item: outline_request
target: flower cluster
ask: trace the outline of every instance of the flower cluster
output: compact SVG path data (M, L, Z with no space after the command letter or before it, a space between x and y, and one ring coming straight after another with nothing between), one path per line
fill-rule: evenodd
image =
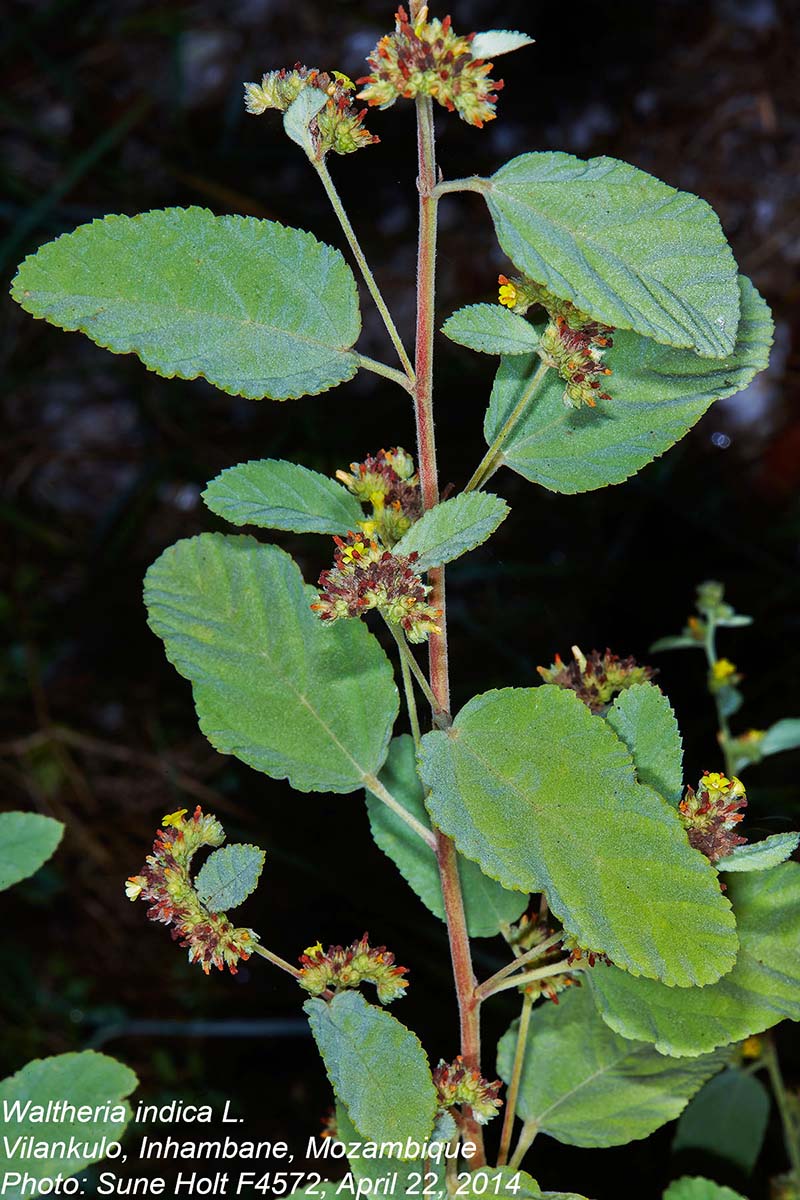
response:
M408 982L402 977L408 973L408 968L395 965L394 955L383 946L371 948L366 932L361 939L344 948L340 946L329 946L325 952L320 944L307 948L300 957L301 969L300 985L313 995L321 995L327 988L339 989L356 988L363 982L374 983L380 1003L388 1004L403 995Z
M321 573L319 580L320 593L312 608L322 620L331 622L341 618L360 616L372 609L377 609L391 625L399 625L410 642L417 643L425 641L430 633L439 633L441 611L425 602L431 589L412 568L418 556L415 552L408 556L396 555L380 547L376 541L351 531L345 539L334 537L337 548L334 567Z
M260 84L249 82L244 84L246 110L253 115L260 115L268 109L285 112L304 89L311 87L323 92L329 99L310 124L309 128L318 158L332 150L339 155L349 154L365 146L376 143L380 140L362 126L367 109L356 110L352 104L352 94L356 85L346 76L336 71L330 74L298 64L291 70L285 68L267 73L263 76Z
M613 373L604 361L604 353L613 346L613 328L592 320L567 300L557 297L543 285L524 278L509 279L504 275L499 275L499 303L522 315L533 305L539 305L547 311L549 321L542 334L538 352L543 361L558 372L565 384L564 402L571 407L595 407L597 399L610 400L610 395L603 390L602 379Z
M389 451L381 450L375 455L368 456L363 463L350 463L351 474L341 470L335 475L362 504L371 506L371 516L359 525L368 536L376 535L383 546L390 549L421 514L421 503L418 476L415 471L413 458L399 446Z
M502 1084L500 1080L488 1081L482 1077L478 1070L467 1067L460 1055L450 1065L442 1059L433 1073L433 1080L437 1093L440 1108L447 1111L457 1105L466 1105L470 1107L478 1123L485 1124L496 1115L504 1102L498 1097Z
M620 658L608 649L602 656L596 649L587 657L576 647L572 647L573 660L566 665L558 654L550 668L538 667L537 671L546 683L573 690L593 713L601 713L617 694L636 684L648 682L657 672L651 667L638 665L633 657Z
M473 55L471 45L474 35L460 36L453 31L450 17L429 19L427 6L423 7L413 26L404 8L400 5L396 14L395 32L383 37L367 60L372 73L357 81L364 86L357 96L372 106L389 107L400 97L412 99L420 95L431 97L451 112L456 111L463 120L479 128L495 117L496 92L502 88L503 82L488 78L493 64Z
M728 687L735 687L743 678L735 664L727 658L722 658L715 661L709 671L708 680L709 690L713 695Z
M127 896L132 901L140 898L150 903L148 918L173 926L172 937L188 950L189 961L198 963L207 975L212 965L221 970L227 965L232 975L236 974L238 961L249 959L258 937L251 929L235 928L224 913L208 911L196 893L190 873L191 859L201 847L219 847L226 838L223 828L213 815L203 813L199 805L190 819L186 819L186 808L165 816L155 839L152 854L148 856L140 875L129 877L125 886Z
M747 839L734 832L744 815L740 810L748 806L744 786L737 777L729 778L717 772L705 772L696 791L689 785L679 807L679 814L692 846L714 863L725 857L738 845L746 844Z

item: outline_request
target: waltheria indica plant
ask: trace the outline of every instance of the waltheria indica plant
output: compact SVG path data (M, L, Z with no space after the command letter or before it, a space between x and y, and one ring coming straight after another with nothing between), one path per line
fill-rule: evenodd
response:
M715 400L742 390L767 363L773 328L767 305L737 267L716 216L706 203L620 161L546 151L517 156L488 178L444 179L435 157L434 112L440 108L478 129L497 115L496 59L532 41L508 30L462 36L415 0L371 54L362 80L298 65L244 85L247 112L262 118L275 109L324 187L396 354L396 362L375 361L355 349L361 327L356 279L342 252L293 227L194 208L105 217L45 245L21 265L12 294L27 311L119 353L132 352L161 376L206 379L230 394L283 401L323 393L364 370L407 392L416 418L416 451L351 446L354 463L329 478L295 463L267 458L229 467L203 493L208 508L234 525L334 535L333 563L310 588L288 553L249 536L205 533L168 548L146 574L149 620L176 669L192 683L201 728L215 748L304 792L365 793L374 840L448 932L461 1029L433 1060L394 1014L410 982L390 951L344 929L341 946L309 945L291 966L227 916L255 888L265 856L256 846L227 846L218 820L198 810L165 816L147 863L126 885L207 972L258 954L295 977L337 1101L330 1157L346 1154L364 1192L395 1170L406 1194L543 1196L521 1166L539 1132L574 1146L605 1147L643 1138L678 1116L705 1083L749 1056L765 1056L790 1134L789 1103L770 1043L753 1039L784 1018L800 1018L800 866L789 861L796 834L746 844L742 829L745 792L736 772L776 747L780 733L732 735L736 672L715 654L715 629L740 622L710 584L681 643L704 646L721 724L721 742L697 788L684 784L681 733L650 668L607 652L556 659L537 686L490 690L451 715L444 565L484 542L510 514L507 504L485 486L504 466L552 492L570 494L622 483L683 437ZM495 303L469 303L443 322L446 337L500 360L485 419L486 454L459 494L440 500L433 406L437 209L465 190L482 196L508 263ZM417 110L419 211L416 346L411 361L329 174L332 157L372 149L365 112L407 101ZM521 1010L494 1054L480 1042L481 1008L504 990L518 994ZM507 963L489 979L476 980L470 940L505 938ZM669 1200L732 1196L707 1180L683 1179L669 1187ZM800 1196L797 1132L786 1139L791 1168L781 1195ZM411 733L392 737L402 693ZM376 635L387 626L398 676ZM194 876L192 858L205 846L214 850Z

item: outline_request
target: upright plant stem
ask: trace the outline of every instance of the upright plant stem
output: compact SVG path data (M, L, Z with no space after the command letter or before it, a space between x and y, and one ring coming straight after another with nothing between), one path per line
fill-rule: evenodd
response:
M726 775L730 777L733 773L733 760L730 748L731 734L729 723L723 710L720 695L716 690L713 694L717 715L719 734L719 742L723 752ZM712 676L716 662L718 661L716 647L716 628L713 619L709 616L705 644L705 649L709 670Z
M771 1087L779 1112L782 1124L784 1145L791 1168L794 1183L800 1183L800 1135L787 1092L774 1042L770 1039L763 1057L764 1064L768 1071Z
M415 380L414 397L421 496L424 510L438 504L439 492L432 401L434 316L437 225L436 168L432 100L421 96L416 99L417 115L419 219ZM480 1071L479 1001L475 994L475 981L455 847L448 837L436 831L436 848L460 1018L461 1053L467 1067ZM436 719L440 727L447 727L450 707L444 569L438 568L428 573L433 588L432 603L441 610L441 632L429 637L430 682L441 713ZM465 1134L478 1148L469 1165L474 1169L485 1164L482 1128L470 1113L466 1120ZM419 12L420 3L412 3L412 21Z
M392 317L364 254L348 216L343 206L324 159L319 160L312 158L310 159L318 174L327 194L369 291L379 311L390 338L396 350L404 371L410 382L414 377L414 370Z
M480 487L502 463L502 451L509 436L527 409L549 367L542 361L532 376L524 390L522 395L491 444L478 467L464 489L466 493Z
M503 1166L507 1164L514 1124L516 1105L521 1079L534 996L526 993L523 1000L517 1036L512 1074L505 1100L505 1111L497 1162L497 1166Z

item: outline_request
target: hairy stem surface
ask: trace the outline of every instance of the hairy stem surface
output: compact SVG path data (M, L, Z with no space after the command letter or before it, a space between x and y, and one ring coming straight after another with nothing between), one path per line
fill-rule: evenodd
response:
M519 1092L534 996L526 994L523 1000L517 1036L512 1074L506 1095L504 1119L497 1162L498 1167L507 1164L514 1124L517 1098Z

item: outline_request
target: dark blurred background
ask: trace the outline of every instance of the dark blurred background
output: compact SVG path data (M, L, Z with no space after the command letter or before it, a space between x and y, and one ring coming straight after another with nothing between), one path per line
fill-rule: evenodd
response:
M0 688L2 805L50 813L68 824L59 855L35 879L3 896L1 1057L6 1072L37 1056L99 1044L137 1069L147 1098L234 1096L254 1133L305 1143L331 1103L326 1079L311 1040L276 1027L246 1038L185 1036L164 1022L270 1021L299 1015L298 989L258 960L232 977L205 978L122 891L122 880L140 867L162 813L198 803L220 815L233 839L257 841L269 851L262 887L241 914L270 947L292 960L310 942L348 941L366 929L414 970L401 1018L419 1031L433 1060L458 1052L445 935L371 842L361 796L301 796L213 751L196 729L190 693L145 625L140 582L148 564L175 539L220 525L199 500L201 490L222 468L251 457L287 457L328 473L385 445L413 446L412 412L403 392L364 373L336 391L283 404L230 398L202 382L170 381L32 319L5 298L3 321L0 627L6 643ZM557 497L505 472L493 481L515 511L489 545L448 572L455 707L488 686L536 683L535 667L575 643L644 658L651 640L682 628L698 580L716 576L756 625L724 635L721 648L745 673L746 708L733 720L736 732L797 713L800 432L800 98L797 87L800 8L793 0L676 0L557 4L457 0L456 29L520 28L536 37L536 46L502 60L499 119L480 132L437 109L440 163L447 176L490 171L517 152L550 148L621 157L714 204L738 257L774 310L777 332L771 367L743 393L717 404L681 444L625 485L577 497ZM100 215L190 204L282 220L342 244L318 181L272 115L252 119L242 109L242 81L295 61L362 75L364 57L392 21L389 3L305 0L202 0L174 3L12 0L5 6L0 114L5 183L1 203L3 276L40 243ZM416 199L412 110L403 103L367 119L382 143L330 165L406 340L411 343ZM649 1143L589 1153L541 1139L529 1167L545 1186L569 1186L599 1199L652 1196L687 1163L669 1158L670 1128ZM494 363L440 340L436 376L442 483L463 484L482 454L481 424ZM497 272L505 267L478 196L443 203L438 314L494 295ZM687 779L720 765L700 654L659 655L660 680L676 708L686 741ZM750 771L751 828L774 833L798 823L797 758L786 755ZM769 1175L786 1168L775 1121L755 1179L748 1182L711 1163L689 1163L762 1199ZM312 581L331 556L329 539L276 534ZM366 301L363 351L393 362L381 325ZM488 1049L515 1013L505 996L485 1013ZM789 1028L780 1042L789 1075L797 1084L800 1062ZM488 972L503 950L487 941L479 945L479 970ZM130 1021L156 1022L144 1035Z

